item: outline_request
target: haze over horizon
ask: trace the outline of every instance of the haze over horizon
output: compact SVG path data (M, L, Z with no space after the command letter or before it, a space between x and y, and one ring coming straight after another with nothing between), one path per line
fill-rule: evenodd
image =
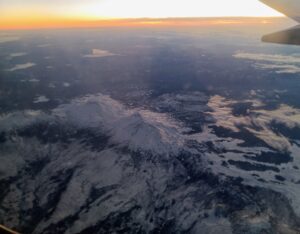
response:
M35 28L61 27L66 26L83 26L87 23L98 21L107 22L108 20L146 18L179 18L202 17L265 17L282 16L281 14L263 4L257 0L246 0L242 1L236 0L228 0L224 1L214 0L209 1L205 0L188 0L183 2L178 0L167 0L161 1L155 0L151 1L139 0L127 0L123 1L115 0L89 0L85 1L79 0L72 1L68 0L59 1L47 1L29 0L25 2L20 0L1 0L0 3L1 14L0 19L0 29Z

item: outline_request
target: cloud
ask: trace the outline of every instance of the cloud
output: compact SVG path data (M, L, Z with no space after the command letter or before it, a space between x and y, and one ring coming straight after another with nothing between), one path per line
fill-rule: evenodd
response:
M30 110L26 110L22 112L16 112L0 115L0 132L7 132L14 131L14 130L26 127L36 123L49 120L49 116L46 114L40 111Z
M290 74L295 74L300 73L300 56L296 54L294 55L286 55L272 54L250 53L244 53L240 52L233 55L233 57L240 59L244 59L256 61L255 67L258 68L266 70L273 70L277 73L279 74L283 73Z
M280 63L291 64L300 64L300 56L294 55L296 56L292 56L273 54L268 54L250 53L237 53L234 55L232 55L236 58L246 59L258 61L264 61Z
M68 104L62 105L52 111L52 114L47 117L47 119L53 119L66 125L70 124L77 128L97 129L109 135L112 141L120 145L127 146L133 150L141 150L150 151L160 154L168 154L178 152L183 148L185 140L204 140L208 134L186 134L191 130L178 121L165 114L142 109L128 109L120 103L106 95L98 94L76 99ZM263 141L272 148L282 152L290 151L293 146L289 138L273 130L272 126L277 123L282 125L290 129L300 128L300 110L286 105L282 105L273 110L266 110L259 100L246 100L245 102L252 104L245 115L234 115L234 106L242 102L228 99L221 96L214 95L208 101L206 109L205 104L200 108L199 103L195 103L193 108L191 103L188 111L194 112L205 113L213 117L214 123L206 125L209 127L214 126L221 127L238 133L245 130L252 134ZM0 117L0 124L9 128L8 121L11 120L12 128L24 126L22 124L35 123L34 119L42 120L41 116L47 116L39 112L28 111L23 113L15 113ZM176 95L173 102L170 96L163 97L157 102L164 106L169 105L180 113L180 101L188 105L187 100L191 101L200 100L204 101L205 97L197 94L193 97L190 95ZM46 102L50 100L44 96L38 96L34 103ZM214 142L218 142L218 137L214 135ZM186 112L188 108L184 107L181 111ZM23 115L25 121L21 121Z
M36 65L35 63L27 62L29 63L22 64L18 64L13 67L9 69L7 69L7 71L11 71L9 72L20 70L27 69Z
M266 70L275 70L276 73L281 74L295 74L300 73L300 66L292 65L285 65L267 64L256 64L255 67Z
M19 57L27 55L27 53L23 52L18 52L14 53L11 53L9 56L10 58Z
M65 82L62 84L64 88L65 86L67 88L71 86L71 84L67 82Z
M34 79L29 79L28 81L33 83L40 82L40 80L33 78Z
M41 95L43 96L40 96L36 97L34 101L32 102L36 104L39 103L44 103L49 101L49 99L45 96Z
M230 100L220 96L212 96L208 104L211 109L210 113L215 120L215 125L221 127L228 129L234 132L240 132L242 128L247 130L255 136L263 141L268 145L273 148L279 151L285 152L291 150L292 144L290 143L290 139L276 132L272 128L272 124L277 123L281 124L291 129L298 127L300 127L300 110L294 108L287 105L280 105L276 110L271 110L261 109L261 105L258 105L259 101L255 100L247 100L247 102L252 101L251 105L252 107L247 110L247 115L235 116L233 113L233 105L239 103L238 101Z
M5 43L9 42L18 41L20 38L16 36L4 35L0 35L0 43Z
M97 58L111 56L112 56L116 55L108 51L104 50L97 49L93 49L91 54L83 55L83 57L88 58Z
M248 125L248 123L252 120L248 117L238 117L234 118L232 113L234 109L230 106L238 102L236 102L231 100L226 100L225 98L218 95L216 95L211 97L208 103L208 105L212 110L212 112L207 112L209 113L213 116L216 121L215 125L217 126L226 128L231 130L234 132L238 132L240 131L239 126Z

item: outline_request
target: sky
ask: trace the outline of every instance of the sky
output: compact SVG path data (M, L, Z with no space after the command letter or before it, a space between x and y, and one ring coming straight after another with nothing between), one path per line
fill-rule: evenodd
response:
M212 17L235 16L279 16L280 14L256 0L0 0L0 28L18 27L18 25L51 24L56 24L73 21L80 21L106 19L135 18L157 18L180 17Z

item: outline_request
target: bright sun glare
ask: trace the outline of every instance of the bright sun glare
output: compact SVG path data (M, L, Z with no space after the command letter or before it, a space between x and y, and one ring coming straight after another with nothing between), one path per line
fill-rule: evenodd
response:
M79 15L81 13L87 17L98 17L121 18L141 18L145 17L154 18L177 17L209 17L232 16L276 16L280 15L275 11L265 6L257 0L183 0L153 0L149 1L141 0L105 0L101 1L95 1L94 3L83 5L79 5L76 11Z
M25 0L0 0L0 28L4 28L15 27L20 24L26 25L30 25L39 23L41 25L53 22L62 22L68 20L86 20L132 18L157 18L180 17L211 17L234 16L249 16L256 17L280 16L280 14L264 5L257 0L150 0L73 0Z

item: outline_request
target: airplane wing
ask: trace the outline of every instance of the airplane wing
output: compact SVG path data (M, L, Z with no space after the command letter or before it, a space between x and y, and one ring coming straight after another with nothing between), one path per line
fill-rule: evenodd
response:
M284 44L296 45L300 45L300 26L296 26L296 27L291 28L283 31L277 32L263 36L262 39L263 42L275 43Z
M20 234L16 232L11 230L11 229L8 228L2 225L0 225L0 233L3 234Z
M300 22L300 1L298 0L260 0L260 1L278 11L282 13L290 18L296 20L294 21Z
M300 22L300 0L260 0L260 1L269 6L282 13L292 19L298 22ZM285 44L300 45L300 26L297 26L292 28L282 31L263 36L262 41L266 42L277 43Z

